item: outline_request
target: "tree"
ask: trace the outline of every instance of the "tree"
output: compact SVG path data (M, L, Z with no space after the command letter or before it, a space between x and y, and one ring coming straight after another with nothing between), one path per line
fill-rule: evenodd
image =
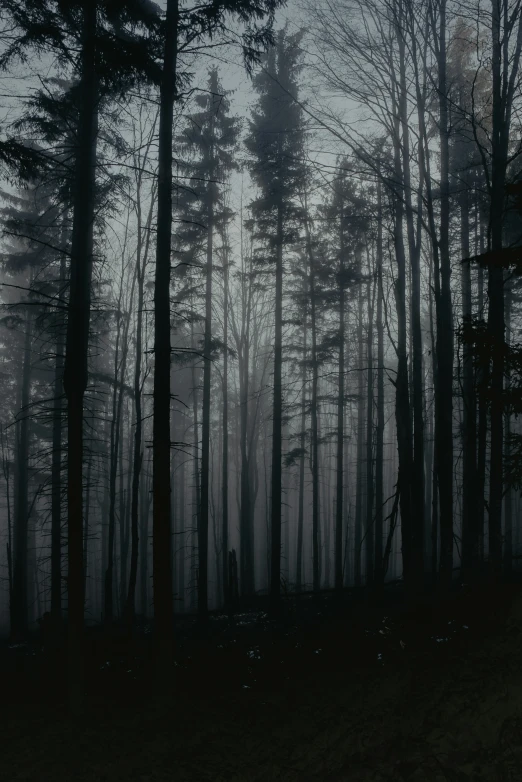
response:
M68 457L67 501L68 506L68 593L69 691L71 709L80 712L83 697L82 644L84 609L83 548L83 405L88 376L88 351L93 253L93 234L96 181L96 156L100 100L118 91L123 92L149 65L139 36L132 32L127 25L154 27L157 17L157 8L146 0L123 5L116 0L103 3L80 0L66 5L49 0L39 0L24 8L9 0L3 0L1 8L20 32L4 53L2 60L4 67L15 58L23 58L32 46L38 51L54 49L63 60L68 60L71 41L77 45L75 96L77 100L77 120L74 153L74 174L72 192L72 223L69 297L63 383L67 403ZM119 51L116 57L115 38L119 43Z
M236 119L228 115L230 105L219 79L217 67L209 70L206 93L197 97L196 102L201 110L188 116L187 125L180 139L181 147L192 159L183 167L189 176L189 185L178 196L177 207L186 222L190 224L188 241L201 246L202 241L206 241L204 329L202 350L204 359L201 462L201 504L198 528L198 609L201 619L206 616L208 605L208 532L210 489L211 369L215 351L222 347L226 355L226 344L221 346L212 333L214 234L218 231L222 235L233 214L224 202L225 192L223 185L232 170L237 167L233 160L233 152L237 142L239 127ZM178 240L183 241L183 228L178 233ZM191 252L192 263L197 262L197 255Z
M283 282L285 246L293 239L292 224L299 210L294 201L305 175L302 159L303 139L303 117L301 108L293 98L297 93L297 80L299 68L301 33L292 35L285 29L278 32L275 46L266 54L262 69L254 79L254 86L259 96L258 104L253 113L246 145L253 158L251 166L252 177L260 192L259 196L251 205L256 234L264 243L270 259L275 266L274 351L274 378L271 491L271 557L270 596L272 608L277 611L280 596L281 518L282 477L281 473L283 400L282 373Z

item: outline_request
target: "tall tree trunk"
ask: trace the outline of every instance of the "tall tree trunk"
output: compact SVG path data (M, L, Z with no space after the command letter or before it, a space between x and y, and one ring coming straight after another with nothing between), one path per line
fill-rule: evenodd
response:
M323 449L322 456L322 466L326 484L324 488L323 499L323 511L320 516L323 520L324 537L324 543L323 547L324 553L324 588L329 590L330 582L330 535L331 521L330 517L331 499L331 492L330 471L325 469L327 464L331 463L331 453L329 447L325 454L326 449Z
M398 9L398 27L399 77L400 89L398 103L402 136L400 147L402 155L402 175L404 210L406 220L411 287L410 292L411 340L410 383L411 415L410 430L413 425L411 476L410 484L412 511L410 532L410 557L412 590L418 590L422 584L423 576L424 497L425 493L424 458L424 402L420 286L420 213L417 218L418 233L415 237L415 215L413 207L410 162L410 124L408 112L407 62L405 32L407 24L405 6L399 2ZM418 208L422 208L422 200L419 199ZM411 44L415 48L416 43L415 38Z
M135 616L135 600L138 565L139 543L139 498L140 478L143 458L142 441L142 431L143 427L141 397L142 390L141 369L143 346L142 328L143 328L142 314L144 298L144 275L145 269L141 267L141 232L139 232L138 239L139 244L137 254L138 286L136 337L136 346L133 393L135 418L132 471L131 504L131 554L129 580L125 611L125 618L129 627L133 624Z
M91 496L91 485L92 463L92 452L88 457L87 471L85 493L84 533L83 549L84 565L84 595L87 596L87 590L86 592L87 582L88 560L89 534L90 500Z
M241 592L243 596L250 596L254 590L254 562L253 541L251 467L250 460L251 444L248 437L248 425L250 374L250 330L251 278L249 274L248 286L245 299L245 293L243 287L243 311L246 322L242 324L241 331L239 356L240 426L240 446L241 462L240 491L241 495L240 506L240 572Z
M120 499L119 503L120 513L119 525L120 533L120 562L119 597L120 615L123 620L124 615L127 587L127 570L130 530L129 519L130 492L124 488L124 476L125 474L123 456L124 434L124 419L122 416L121 427L121 439L122 447L120 451L120 489L119 487ZM131 476L131 470L127 469L127 485ZM129 430L129 446L130 444L130 432L132 429L132 424ZM129 416L128 405L127 406L127 417Z
M374 494L375 490L373 468L373 389L374 385L373 370L373 324L374 302L374 290L372 293L372 278L370 277L367 284L368 329L367 340L367 391L366 414L366 527L365 535L366 539L366 582L373 586L375 579L374 567L375 563L374 548L375 544L374 515Z
M223 598L225 606L229 605L228 563L229 499L229 452L228 429L228 322L229 296L229 269L228 256L225 256L224 267L224 330L223 334L224 350L223 383L222 387L223 399L222 428L223 432L222 455L222 552L222 582Z
M340 216L339 253L339 350L338 377L337 420L337 448L336 471L336 506L335 529L335 588L338 593L342 593L343 585L343 492L344 466L344 416L345 394L345 269L344 222L344 203L341 202Z
M213 189L213 150L210 148L210 171L207 198L207 230L208 234L207 243L205 306L203 391L202 430L201 490L201 507L198 530L198 613L200 621L206 619L208 612L208 540L210 485L210 412L211 378L212 320L212 289L213 255L214 212ZM213 134L213 119L211 118L210 136Z
M344 485L343 508L344 549L343 558L343 585L347 586L349 582L348 577L349 570L347 562L348 545L350 541L350 484L348 480L345 480ZM343 461L345 465L349 465L349 439L347 435L347 422L345 417L344 450Z
M172 648L173 618L171 543L170 430L170 362L171 346L170 323L170 297L172 214L173 117L176 94L178 32L179 15L178 0L167 0L164 55L160 91L157 228L156 262L154 286L154 377L153 400L153 562L154 625L158 663L158 685L162 687L162 678L167 675Z
M397 365L395 411L399 464L397 486L397 497L400 504L403 574L408 596L414 596L418 593L416 581L415 553L414 509L413 464L413 441L411 427L407 343L406 287L406 261L403 220L404 216L404 207L400 195L394 199L394 223L393 228L394 246L397 270L394 288L397 317ZM394 172L397 183L401 184L403 177L401 162L400 124L398 108L395 101L394 108L395 115L393 139L394 151Z
M383 532L384 476L384 430L385 426L384 403L384 340L383 317L383 248L382 225L382 186L380 178L377 184L377 314L376 322L377 338L377 416L376 439L375 480L375 540L376 582L377 586L384 585L383 558Z
M139 558L140 566L140 598L141 612L143 617L148 617L148 571L149 567L148 556L149 505L151 504L148 495L150 490L148 477L145 473L145 478L141 483L141 489L140 493L141 497L140 508L140 534L139 538L140 544Z
M180 610L184 609L185 597L185 505L185 459L182 458L179 471L179 520L178 524L179 530L179 547L178 570L178 598L180 602Z
M111 626L114 616L114 559L116 512L116 488L120 435L120 426L121 400L124 392L118 386L120 354L121 326L121 307L123 291L123 279L121 279L118 306L113 378L114 382L112 401L112 412L110 428L109 485L108 553L107 568L105 575L104 594L104 617L106 628Z
M435 272L440 275L440 290L436 300L437 335L436 341L437 361L436 414L435 436L437 441L436 458L440 507L440 528L441 544L439 568L440 588L447 591L451 583L453 570L453 447L452 413L453 407L453 355L454 351L451 288L451 267L449 245L449 222L450 208L449 185L449 127L446 64L446 0L441 0L439 7L438 63L439 131L441 151L440 222L440 235L438 243L440 250L440 269L436 268Z
M79 94L82 98L79 106L73 201L73 226L72 230L70 290L64 370L64 389L67 400L68 448L68 478L67 489L68 511L68 632L69 658L68 678L70 707L75 712L82 711L83 691L83 672L82 643L84 623L83 558L83 485L83 401L88 378L88 349L92 269L96 150L98 130L98 80L96 68L97 1L85 0L82 4L82 34L81 75Z
M462 480L463 501L462 508L462 578L466 581L476 576L479 564L477 498L477 463L476 454L477 440L475 384L472 347L464 338L463 349L462 388L463 403L462 452L463 465ZM464 333L471 327L472 311L471 269L469 263L462 263L461 276L462 300L462 317ZM460 201L461 239L461 251L462 259L469 258L470 252L469 227L469 189L464 185Z
M195 548L194 543L194 525L198 531L200 524L201 501L200 480L199 437L198 395L197 378L200 372L196 368L196 360L192 362L191 371L192 388L193 404L193 448L194 452L193 465L193 505L194 509L193 518L192 530L190 533L190 560L191 580L195 577L197 578L197 569L195 568L194 561ZM195 339L193 323L191 323L191 347L195 350ZM192 593L190 600L191 606L193 601Z
M319 524L320 508L319 485L319 412L318 395L319 367L317 345L317 312L316 289L316 268L309 223L307 198L305 192L305 227L307 252L309 260L309 286L310 308L311 348L312 383L310 413L311 417L311 453L310 466L312 474L312 547L313 591L317 593L320 589L320 535Z
M306 435L306 382L307 374L306 370L307 352L307 316L305 312L304 321L302 368L301 413L300 448L299 471L299 488L297 532L296 571L296 591L300 591L302 587L303 542L304 514L305 467Z
M311 460L312 482L312 535L313 557L313 592L318 592L320 588L320 555L319 532L319 451L318 414L318 373L316 305L315 276L315 265L313 255L310 253L310 281L311 337L312 386L310 411L311 415Z
M497 0L492 0L491 28L492 40L492 117L490 195L489 233L491 251L497 256L501 253L503 245L503 225L506 177L508 162L510 128L514 97L519 75L520 60L522 49L522 12L508 20L508 9ZM502 264L493 262L488 268L488 333L493 346L490 381L490 474L489 497L489 561L491 578L499 578L502 562L502 530L501 526L503 483L503 422L504 348L505 334L504 311L504 274ZM515 39L512 51L509 46L512 31Z
M271 475L271 559L270 582L270 601L273 612L277 612L280 604L281 550L281 518L282 476L282 341L283 297L283 205L280 199L277 206L276 268L275 273L275 324L274 347L274 385L273 408L272 460Z
M503 569L504 574L509 578L511 574L513 562L513 505L512 501L513 497L512 488L508 483L504 490L504 536ZM506 342L509 347L511 340L511 314L512 294L511 281L505 280L505 311L506 333ZM509 404L504 412L505 418L505 440L504 444L505 456L505 460L509 462L510 448L511 418L511 413ZM510 371L508 366L506 373L506 385L509 389L511 376Z
M54 624L61 622L62 610L61 542L62 500L62 422L63 400L63 367L65 342L64 323L60 318L56 342L56 353L54 387L53 420L53 446L51 471L52 481L51 510L51 614ZM60 282L64 286L66 277L65 258L63 254L60 265Z
M23 361L20 394L19 417L17 423L16 460L14 551L13 564L13 604L11 633L13 638L25 638L28 630L28 590L29 582L28 559L28 528L29 506L28 498L29 464L29 429L30 417L28 407L30 401L31 369L32 315L28 310L26 317L23 350Z
M131 498L130 502L131 514L131 548L129 580L125 610L125 620L129 629L134 625L136 606L136 589L138 569L139 545L139 511L140 479L143 461L143 449L142 445L143 427L142 401L141 396L143 389L142 371L143 335L143 314L145 275L151 240L151 228L155 198L151 198L145 231L145 241L144 243L142 231L138 228L137 239L135 279L137 283L136 338L134 364L133 395L135 422L133 445ZM143 175L140 170L137 175L136 214L138 227L142 225L142 187ZM137 163L145 163L149 153L150 145L142 161L139 157ZM153 127L154 132L156 125L157 115ZM150 135L149 144L153 139Z
M478 421L477 444L477 495L478 499L477 520L479 543L479 562L481 566L484 561L484 539L486 495L486 457L488 422L486 392L489 380L489 365L485 362L477 371L476 385L478 392ZM484 272L480 265L477 273L478 303L478 314L480 319L484 319ZM480 219L480 214L477 197L477 220L480 224L478 248L476 241L475 253L484 253L484 229Z
M323 541L323 531L321 523L321 500L320 483L319 479L321 472L321 464L319 456L319 444L321 440L321 419L319 413L319 399L320 395L319 384L319 377L318 377L316 397L316 405L317 435L316 439L317 447L317 497L317 522L316 526L317 536L317 546L318 556L317 560L318 566L318 579L319 589L321 588L323 567L323 559L322 554L324 546ZM312 408L313 406L313 394L312 392ZM313 484L313 472L312 470L312 486ZM313 509L313 501L312 503L312 511Z
M362 534L363 506L363 472L364 458L363 454L364 446L364 404L363 345L363 295L362 282L359 282L358 301L358 319L357 334L358 356L358 387L357 442L356 487L355 525L354 532L354 585L357 587L361 586ZM359 274L363 274L360 255L358 264Z
M6 551L7 558L8 580L9 618L11 628L13 625L13 569L12 564L13 537L11 498L9 454L9 448L7 430L5 434L5 453L4 450L4 441L3 432L0 431L0 436L2 451L2 462L3 470L6 486L7 534Z
M435 411L434 411L432 427L434 436L433 443L433 462L435 466L432 473L432 497L431 520L431 576L433 586L436 586L438 573L439 539L439 534L438 519L439 515L438 496L438 475L436 466L437 462L436 454L437 450L437 442L434 430L435 420ZM434 324L434 316L433 297L430 295L429 306L430 340L431 342L432 364L432 371L434 394L434 406L436 406L436 390L438 386L437 373L437 363L436 342ZM430 268L430 283L432 276Z
M287 471L286 478L286 484L282 490L284 506L283 522L284 528L284 545L282 551L282 556L285 564L282 567L284 579L286 580L286 589L290 580L290 570L289 541L290 535L289 531L290 527L290 497L291 491L290 480L290 476ZM283 440L286 450L288 450L289 436L287 423L283 428Z

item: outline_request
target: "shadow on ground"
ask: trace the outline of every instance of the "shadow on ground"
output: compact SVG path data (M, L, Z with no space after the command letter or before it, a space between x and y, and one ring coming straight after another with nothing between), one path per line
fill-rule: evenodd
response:
M402 613L392 598L379 610L362 602L338 606L326 597L290 606L285 621L275 625L262 611L240 613L232 625L227 617L214 616L206 638L199 637L192 622L178 623L174 658L175 694L171 699L150 698L150 634L147 627L130 642L115 634L111 641L92 630L86 644L87 672L87 706L82 720L71 721L64 706L63 657L59 651L43 654L38 644L4 645L0 651L3 703L1 780L61 780L96 782L118 780L214 782L313 782L462 782L522 781L522 587L514 585L468 594L464 589L437 607Z

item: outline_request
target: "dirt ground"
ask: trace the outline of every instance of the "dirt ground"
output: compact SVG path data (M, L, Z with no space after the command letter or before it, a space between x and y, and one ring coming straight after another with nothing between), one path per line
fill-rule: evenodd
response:
M196 637L189 624L179 625L173 664L175 672L174 696L150 698L147 668L149 642L146 633L130 645L113 640L110 644L93 634L87 645L87 702L84 716L74 721L68 716L60 684L51 677L49 666L37 643L0 649L2 694L0 780L94 782L124 780L191 782L313 782L460 782L465 779L486 782L522 781L522 587L508 586L467 596L463 590L437 608L404 613L390 600L379 612L364 605L332 608L327 599L303 609L292 609L286 621L276 626L261 612L238 615L234 626L224 617L212 619L213 633L205 639Z

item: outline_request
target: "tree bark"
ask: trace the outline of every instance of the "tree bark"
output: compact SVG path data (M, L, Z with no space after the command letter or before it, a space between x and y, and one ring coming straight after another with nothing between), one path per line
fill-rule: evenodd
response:
M319 485L319 428L318 391L319 371L317 348L317 333L316 270L314 253L312 247L309 223L307 199L305 194L305 225L307 250L309 258L309 287L310 309L311 351L312 377L312 385L310 410L311 420L311 460L312 484L312 543L313 591L317 593L320 589L320 541L319 520L320 508Z
M13 602L11 634L13 638L21 639L26 637L28 629L28 588L29 584L28 559L28 521L29 513L28 490L29 473L28 469L29 449L29 431L30 417L28 407L30 401L31 375L32 316L29 310L26 315L23 349L23 361L20 394L19 417L17 423L16 460L16 480L13 572Z
M211 371L212 319L212 277L214 214L213 191L212 185L208 184L207 225L208 236L207 243L205 306L204 355L203 386L202 433L201 482L201 508L198 529L198 613L200 621L206 619L208 612L208 540L210 485L210 417ZM211 161L209 180L213 179L213 153L211 149L210 156ZM214 133L211 126L210 134Z
M307 374L306 370L307 352L307 313L305 312L304 316L302 370L301 383L302 383L301 396L301 413L300 446L298 503L297 538L296 561L296 591L299 592L302 587L303 543L304 513L305 466L306 436L306 382ZM306 295L306 281L305 283L305 297Z
M453 400L453 360L454 350L451 287L451 267L449 247L449 220L450 208L449 185L449 127L446 64L446 0L442 0L439 6L438 66L439 130L441 154L440 215L440 234L438 243L440 250L440 271L437 267L435 272L440 275L440 289L436 301L437 336L436 340L437 362L436 413L435 437L437 441L436 458L440 507L440 548L439 577L441 590L447 591L451 583L453 570L453 436L452 420Z
M377 340L377 415L376 438L375 479L375 542L376 582L377 586L384 585L383 554L383 544L384 464L384 432L385 426L384 403L384 340L383 317L383 248L382 225L382 185L379 177L377 185L377 316L376 320Z
M63 329L65 325L61 318L58 324L58 332L56 342L56 355L54 385L53 423L53 446L51 471L52 481L51 510L51 616L55 624L61 621L62 609L61 541L62 501L62 423L63 401L63 368L65 343L64 339L65 335ZM63 286L66 278L65 258L63 254L60 265L60 281Z
M375 563L374 506L374 496L375 492L373 462L373 399L374 389L373 366L373 324L374 302L374 291L372 292L372 275L369 279L367 285L368 326L367 343L367 390L366 413L366 527L365 535L366 539L366 583L373 587L375 580Z
M67 489L68 511L68 635L69 657L68 678L70 707L75 714L81 712L83 697L83 670L82 647L84 620L83 555L83 401L88 378L88 349L93 251L93 235L96 151L98 128L98 77L96 69L96 49L97 3L92 0L84 0L82 7L81 81L79 91L82 97L79 109L73 199L73 226L72 230L70 290L64 370L64 389L67 400L68 450L68 480Z
M176 85L179 12L178 0L167 0L165 46L160 91L157 228L156 261L154 288L154 375L153 398L153 566L154 623L157 659L158 686L162 689L168 673L172 648L173 626L173 611L171 543L170 428L170 363L171 345L170 322L170 289L172 218L173 114L177 92Z
M240 506L240 574L241 592L243 596L250 596L254 590L254 557L252 541L253 531L252 517L251 474L250 456L251 446L248 435L249 390L250 384L250 352L251 278L249 274L246 298L243 302L243 315L246 321L241 327L239 358L240 412L240 442L241 464L240 491L241 495ZM245 295L242 289L243 299Z
M479 548L477 501L477 461L476 457L477 439L475 382L472 347L464 339L463 350L462 383L463 411L462 444L462 458L463 462L462 481L463 500L462 511L462 579L467 582L477 575L479 560ZM464 330L470 329L472 320L472 296L470 263L463 262L461 272L462 304L462 324ZM462 261L470 256L469 228L469 192L466 184L461 194L460 205L461 235L461 249Z
M283 305L283 205L280 199L277 208L276 259L275 280L275 314L274 357L274 385L273 408L272 453L271 482L271 558L270 581L270 600L272 611L277 614L280 604L281 552L281 510L282 488L282 331Z
M356 489L355 523L354 532L354 586L361 587L362 540L363 508L363 499L364 431L364 412L365 406L364 401L363 350L364 346L363 339L363 293L362 282L359 282L358 299L358 322L357 329L358 363L357 442ZM361 256L359 250L358 267L359 274L362 275L362 265Z
M512 487L508 484L504 489L504 539L503 562L503 573L508 579L511 577L513 562L513 498ZM505 310L506 342L509 347L511 340L511 314L512 294L511 281L505 280ZM510 449L511 417L510 405L507 405L504 412L505 422L505 441L504 439L505 460L509 461ZM507 367L505 380L507 388L510 388L511 372Z
M229 263L227 254L224 261L224 329L223 333L224 349L223 382L222 388L223 400L222 427L223 431L222 456L222 555L222 580L223 598L225 606L229 606L228 559L229 501L229 450L228 427L228 322L229 296Z
M150 228L152 220L152 204L147 221L147 229L145 248L142 253L142 245L141 230L138 230L138 239L136 265L136 274L138 287L137 296L136 349L135 358L133 392L135 415L132 472L131 503L131 551L129 581L125 611L127 624L130 628L134 622L139 549L139 498L140 480L143 458L142 438L143 430L142 401L141 397L142 391L143 315L145 275L145 266L147 261L150 236ZM137 215L138 225L141 225L141 200L138 192L138 200Z
M335 588L338 593L342 594L343 584L343 507L344 443L345 371L345 277L344 216L344 204L341 200L340 218L339 249L339 351L338 378L337 421L337 449L336 472L336 507L335 530Z

